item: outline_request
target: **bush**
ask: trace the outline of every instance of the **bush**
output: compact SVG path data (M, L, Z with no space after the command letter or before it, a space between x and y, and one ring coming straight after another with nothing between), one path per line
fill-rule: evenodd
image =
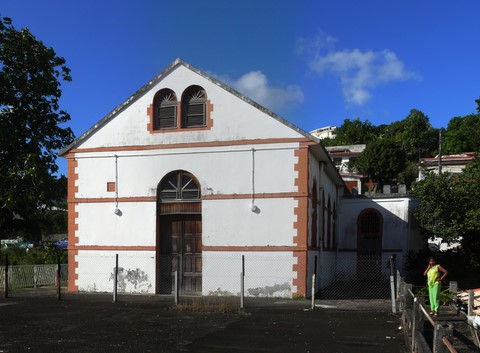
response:
M14 247L1 249L0 253L8 255L9 265L23 265L46 264L56 264L60 258L60 263L68 263L68 258L67 251L57 249L54 245L49 245L44 247L37 247L29 249L22 248L18 247Z

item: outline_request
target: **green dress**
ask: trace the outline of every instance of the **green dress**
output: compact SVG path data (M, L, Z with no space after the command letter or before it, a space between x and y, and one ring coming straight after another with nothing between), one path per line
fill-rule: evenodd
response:
M439 277L439 271L438 269L439 265L436 265L430 268L427 274L427 281L429 293L429 298L431 310L433 312L438 312L440 304L440 293L441 283Z

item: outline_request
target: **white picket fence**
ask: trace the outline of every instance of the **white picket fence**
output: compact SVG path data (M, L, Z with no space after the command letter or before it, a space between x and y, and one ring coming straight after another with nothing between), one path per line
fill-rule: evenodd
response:
M49 264L45 265L30 265L8 266L8 277L9 289L32 288L54 285L56 284L56 278L57 264ZM62 284L68 281L68 264L60 264L60 277ZM5 266L0 266L0 288L5 288Z

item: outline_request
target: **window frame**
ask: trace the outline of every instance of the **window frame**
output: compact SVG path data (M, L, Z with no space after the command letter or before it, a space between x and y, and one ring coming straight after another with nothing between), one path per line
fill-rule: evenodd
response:
M172 90L168 89L163 89L156 93L154 98L153 109L153 131L172 129L176 129L178 124L178 102L177 98L175 94ZM160 115L161 110L167 108L173 108L173 113L165 118L162 118ZM162 126L162 119L173 119L172 123L168 124L168 126Z

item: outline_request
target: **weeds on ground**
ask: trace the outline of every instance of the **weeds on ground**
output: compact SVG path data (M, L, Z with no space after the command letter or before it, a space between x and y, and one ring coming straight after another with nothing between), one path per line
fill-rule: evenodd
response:
M238 298L234 298L236 300L232 300L233 298L218 298L201 297L197 298L193 298L185 300L182 303L169 307L169 310L178 311L204 312L213 313L223 313L242 314L246 313L239 307Z

